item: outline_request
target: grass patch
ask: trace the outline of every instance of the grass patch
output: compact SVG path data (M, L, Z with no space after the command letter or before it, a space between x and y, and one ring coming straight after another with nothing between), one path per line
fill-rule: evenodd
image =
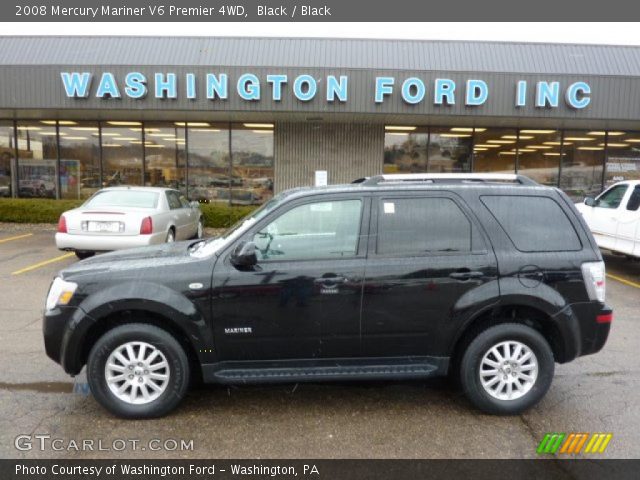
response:
M57 223L60 216L63 212L80 206L84 200L23 199L0 199L0 222L17 223ZM217 204L201 204L200 208L203 214L206 228L227 228L254 210L256 206L239 206L235 207Z

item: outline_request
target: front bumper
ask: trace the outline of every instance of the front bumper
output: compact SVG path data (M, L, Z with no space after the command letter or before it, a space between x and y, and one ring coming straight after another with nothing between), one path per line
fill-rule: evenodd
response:
M82 335L78 326L82 320L83 325L93 324L92 319L79 307L59 306L44 313L43 320L43 333L45 349L47 356L62 366L65 371L72 375L78 374L82 368L82 353L83 345L79 342L73 340L78 334Z
M158 232L150 235L96 235L80 234L56 233L55 238L57 248L61 250L72 251L109 251L133 248L164 243L166 236L166 232Z

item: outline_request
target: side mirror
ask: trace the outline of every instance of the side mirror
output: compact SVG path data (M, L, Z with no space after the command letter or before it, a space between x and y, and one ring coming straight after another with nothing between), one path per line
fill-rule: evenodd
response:
M595 198L588 196L586 198L585 196L584 203L585 205L591 207L595 207L597 203Z
M194 201L189 202L189 203L191 207L192 208L197 209L195 208L199 208L199 202L194 200Z
M254 242L248 242L244 241L239 243L232 253L230 257L230 261L235 267L242 268L251 267L257 265L256 247Z

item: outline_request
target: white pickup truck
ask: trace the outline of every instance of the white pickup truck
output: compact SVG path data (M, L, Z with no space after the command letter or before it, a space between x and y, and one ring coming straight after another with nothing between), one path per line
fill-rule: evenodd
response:
M593 233L600 248L624 254L630 257L640 259L640 179L616 183L596 197L586 197L583 203L576 204L577 209L581 212L586 222Z

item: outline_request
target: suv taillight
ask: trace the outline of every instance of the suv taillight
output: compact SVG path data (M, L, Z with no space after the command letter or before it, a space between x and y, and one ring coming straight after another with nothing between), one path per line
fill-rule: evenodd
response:
M142 220L142 221L140 229L140 234L144 235L153 233L153 228L152 221L151 217L147 217Z
M606 279L605 265L603 261L599 262L590 262L582 264L582 273L585 284L590 300L596 300L602 303L605 303Z
M58 226L57 228L57 232L62 233L67 233L67 228L66 219L63 214L59 218Z

